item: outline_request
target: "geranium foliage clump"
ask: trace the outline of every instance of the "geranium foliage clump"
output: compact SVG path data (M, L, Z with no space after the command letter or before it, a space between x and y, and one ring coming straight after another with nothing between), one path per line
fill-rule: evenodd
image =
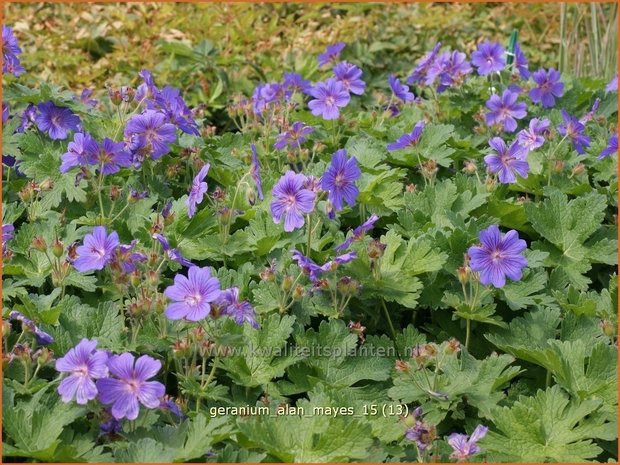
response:
M616 460L617 358L617 86L605 79L579 80L550 68L531 69L521 44L505 45L483 37L472 50L454 50L439 43L424 56L411 56L408 75L394 68L379 75L367 73L359 49L339 41L304 65L269 72L244 95L231 95L226 118L238 129L225 131L201 106L188 107L183 92L156 71L136 70L135 80L117 89L63 89L45 81L34 87L24 85L18 36L4 25L2 269L3 283L3 457L8 461L77 462L163 462L480 461L571 462Z

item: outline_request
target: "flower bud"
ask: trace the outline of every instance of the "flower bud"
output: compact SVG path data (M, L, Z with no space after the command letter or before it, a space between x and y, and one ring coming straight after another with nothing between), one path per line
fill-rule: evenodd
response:
M366 327L362 326L361 322L357 322L349 321L348 328L349 332L353 333L358 335L358 337L362 343L365 341L365 334Z
M495 179L491 177L487 177L485 181L485 185L487 192L493 192L495 189L497 184Z
M466 160L463 167L462 171L468 174L475 174L477 171L477 167L475 161L471 160Z
M248 189L246 195L246 199L249 205L255 205L257 196L256 195L255 191L252 189Z
M138 287L142 281L140 272L136 270L137 271L133 271L130 275L130 282L134 287Z
M159 274L157 271L153 270L149 270L147 273L147 280L150 285L156 286L159 284L160 280Z
M288 275L283 278L281 286L284 291L287 291L291 289L292 285L294 280L292 276L288 276Z
M117 106L121 104L123 100L122 98L121 91L118 89L108 88L108 95L112 104Z
M110 189L110 193L109 195L111 200L114 201L118 200L120 198L121 194L121 189L120 187L116 185L112 185Z
M400 360L396 360L395 365L396 372L397 371L406 373L410 371L411 367L411 366L408 362Z
M580 174L584 172L586 170L586 166L582 163L577 163L579 164L576 164L572 171L571 176L575 176Z
M416 192L417 188L417 186L416 185L411 183L412 184L408 184L405 189L407 193L412 193Z
M367 250L368 252L368 257L373 260L380 259L378 258L382 257L387 246L387 245L382 243L378 240L374 240L369 243Z
M64 243L59 239L57 238L53 241L52 246L52 252L55 257L60 258L64 253Z
M67 256L69 260L74 260L79 257L76 250L78 246L78 243L74 242L67 249Z
M260 272L260 276L261 280L268 282L273 282L275 279L275 274L274 269L270 266L271 267L267 267L262 271Z
M2 336L3 338L7 338L10 334L11 330L11 326L10 322L6 320L2 320Z
M18 194L20 198L23 202L27 203L32 199L34 192L35 191L31 188L30 184L27 184Z
M346 296L350 296L357 295L361 289L361 284L357 281L348 276L344 276L339 279L337 284L337 288L340 293Z
M176 340L172 347L173 356L177 358L186 358L190 356L192 351L189 342L185 340Z
M460 342L454 338L451 338L448 342L444 349L444 353L448 354L449 355L460 352Z
M404 424L407 428L411 428L415 426L417 422L417 417L414 412L411 412L410 414L403 418L403 422ZM405 362L400 362L403 363L407 363Z
M212 195L213 199L217 202L222 202L225 200L226 196L226 192L219 186L217 186L213 192Z
M438 171L438 166L435 160L428 160L422 164L421 171L422 174L425 178L430 179L434 178L434 177Z
M47 364L53 360L53 352L46 347L45 347L38 350L33 354L33 358L37 359L36 360L37 365L38 365L42 366Z
M297 285L294 290L292 294L292 298L297 301L301 300L303 298L304 294L304 290L303 286L299 285Z
M39 235L34 237L31 244L31 247L41 252L46 252L47 250L47 244L45 240L42 236Z
M599 322L599 326L605 335L609 337L612 337L616 335L616 331L612 322L608 320L604 319Z
M43 191L48 191L54 188L54 182L52 179L48 178L41 182L41 183L39 186L42 192Z
M222 224L228 224L230 221L232 217L232 212L230 208L226 207L223 207L225 208L221 208L218 212L218 215Z
M460 283L462 284L466 284L469 280L471 272L471 269L467 266L462 266L457 269L457 275Z

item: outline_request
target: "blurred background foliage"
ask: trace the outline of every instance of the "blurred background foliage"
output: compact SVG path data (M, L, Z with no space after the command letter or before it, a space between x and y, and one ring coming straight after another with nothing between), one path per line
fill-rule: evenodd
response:
M171 84L181 88L190 105L204 104L211 115L225 117L223 111L231 96L240 92L250 95L256 82L280 79L283 71L298 71L311 79L316 76L316 56L329 44L340 40L349 44L343 57L361 65L369 84L381 87L387 71L407 74L418 59L439 40L445 46L471 52L479 41L490 39L507 44L512 31L516 29L532 70L541 66L558 68L564 72L610 79L615 71L617 60L617 5L613 3L592 4L528 3L444 4L390 4L368 3L340 4L237 4L113 3L104 4L52 3L24 4L9 3L4 6L4 24L13 25L24 53L22 62L28 72L19 79L26 85L49 81L77 92L87 86L103 93L106 86L132 85L138 82L137 72L143 68L151 69L159 85Z

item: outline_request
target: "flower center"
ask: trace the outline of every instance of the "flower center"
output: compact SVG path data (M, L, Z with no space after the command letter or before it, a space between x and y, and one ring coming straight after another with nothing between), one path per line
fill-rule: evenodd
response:
M287 209L294 207L294 206L296 203L296 198L294 195L290 195L286 197L285 201L287 205Z
M196 293L197 294L189 295L185 298L185 302L190 306L197 306L202 301L202 297L200 294Z
M499 262L502 258L502 255L500 251L496 250L491 253L491 255L492 261L495 263Z
M339 173L339 174L335 176L334 184L338 187L342 187L346 182L346 181L343 174Z
M140 384L141 384L138 380L134 379L129 379L131 380L124 380L125 384L126 382L127 388L128 390L133 393L137 393L140 389Z
M87 377L88 375L88 368L86 364L82 364L84 365L81 365L73 371L73 374L82 377Z
M99 256L101 258L105 256L106 252L104 248L92 247L91 249L91 253L92 253Z
M335 98L331 96L327 96L325 100L326 105L330 106L334 106L335 104Z

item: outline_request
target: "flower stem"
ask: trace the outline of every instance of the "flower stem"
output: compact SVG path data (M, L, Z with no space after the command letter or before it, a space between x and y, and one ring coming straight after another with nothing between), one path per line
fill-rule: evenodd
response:
M310 257L311 251L312 229L312 215L308 213L307 218L307 239L306 254L309 259Z
M551 186L551 179L553 167L552 165L553 157L558 149L566 139L569 135L567 133L560 141L551 153L549 154L548 159L548 165L549 163L548 169L547 186Z
M468 351L469 345L470 336L471 328L471 321L470 319L466 319L466 330L465 347Z
M388 323L391 332L392 338L398 357L400 358L400 356L396 343L396 333L390 316L385 303L384 299L380 299L384 313Z

